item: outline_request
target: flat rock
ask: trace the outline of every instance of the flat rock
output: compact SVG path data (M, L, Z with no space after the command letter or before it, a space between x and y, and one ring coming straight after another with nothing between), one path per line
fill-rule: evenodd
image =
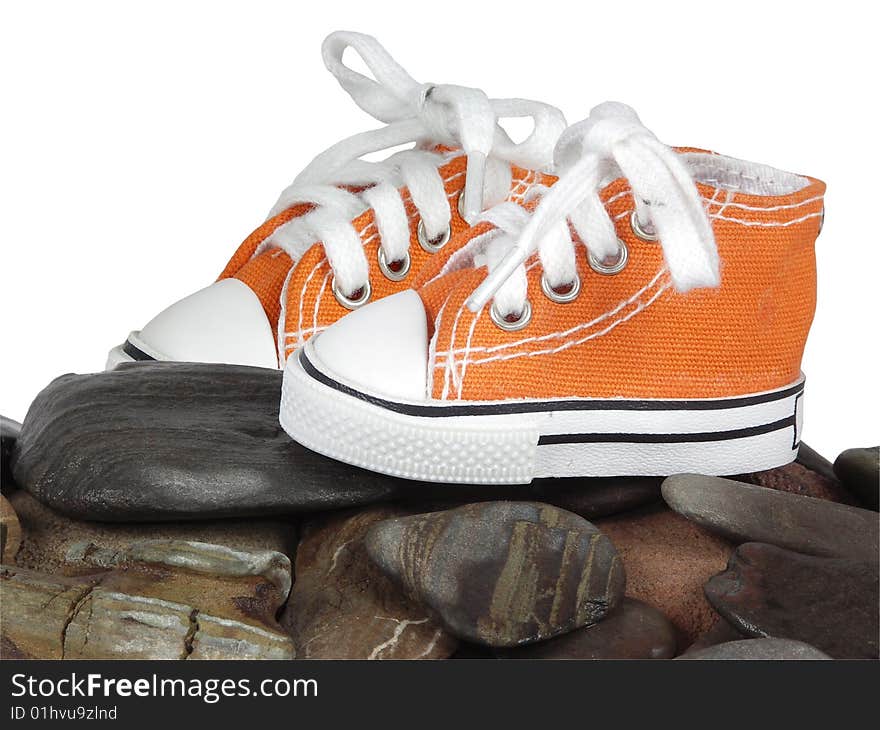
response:
M718 612L742 634L751 637L768 637L792 639L805 642L835 658L878 658L878 564L854 561L849 559L809 556L761 543L746 543L735 551L725 572L711 579L705 586L706 596Z
M296 525L287 519L230 519L213 521L161 523L101 523L72 519L45 506L24 490L17 490L8 496L21 524L21 545L13 561L17 566L31 570L53 573L62 571L70 575L73 571L88 572L90 568L67 559L76 545L93 544L103 550L120 553L128 550L132 544L148 540L172 540L209 543L240 551L274 550L294 560L297 538Z
M813 471L801 463L793 462L784 466L769 470L741 475L732 478L739 481L783 492L852 505L860 505L859 501L835 478Z
M281 373L273 370L238 366L183 363L134 363L100 374L61 376L36 397L24 422L13 455L13 472L18 483L45 504L73 517L109 521L155 521L301 512L372 503L390 497L396 481L329 460L294 443L277 424Z
M807 643L786 639L762 638L726 642L698 650L690 651L682 655L677 659L692 660L827 660L832 658Z
M281 619L282 623L294 638L300 659L444 659L455 651L457 642L424 607L407 597L403 590L382 573L368 558L363 540L368 529L377 522L400 515L401 511L386 507L375 507L356 511L348 511L308 520L304 526L295 564L296 581Z
M526 502L487 502L434 513L395 518L378 523L368 531L365 541L370 558L386 573L437 614L451 633L463 639L492 646L512 646L546 639L598 621L622 600L626 576L614 546L595 526L578 516L545 504Z
M818 499L777 491L718 477L684 474L668 477L663 484L663 497L670 507L690 520L735 542L763 542L814 555L846 557L858 560L874 560L880 552L880 522L876 512Z
M31 405L14 449L18 425L4 420L4 447L12 450L12 471L19 484L44 503L71 517L112 522L150 522L303 513L399 500L416 503L517 498L552 502L589 517L621 511L659 498L659 479L592 479L544 480L528 486L475 487L418 483L377 474L322 457L292 441L277 423L282 373L274 370L215 364L149 362L125 364L107 373L61 376L41 392Z
M21 429L21 425L15 421L4 416L0 416L0 488L6 490L12 488L14 485L11 468L11 455Z
M880 499L880 447L870 447L868 448L855 448L844 451L839 455L834 464L834 471L848 490L857 495L864 505L877 512Z
M0 571L4 600L0 603L2 644L5 657L44 659L292 659L296 655L292 641L274 619L287 595L291 582L290 563L284 555L270 551L241 552L215 545L181 541L150 541L134 545L124 552L106 550L90 544L74 546L67 559L92 571L85 575L64 576L5 566Z
M0 562L9 563L13 561L20 547L22 534L19 520L14 508L4 496L0 495Z
M660 611L642 602L626 597L612 612L597 623L545 641L508 649L495 649L498 657L504 659L560 659L583 660L616 659L670 659L676 654L676 632L672 625Z
M673 623L679 634L679 646L687 646L713 626L718 616L704 597L703 584L726 566L732 547L729 542L690 522L661 504L623 515L598 520L596 524L617 548L627 573L627 595L656 607Z

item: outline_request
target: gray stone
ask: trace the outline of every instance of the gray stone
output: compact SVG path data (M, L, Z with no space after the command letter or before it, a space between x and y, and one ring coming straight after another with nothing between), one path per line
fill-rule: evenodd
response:
M136 363L98 374L60 376L37 396L27 415L13 455L13 472L18 484L46 504L70 516L102 521L157 521L302 512L370 503L389 498L395 491L395 480L329 460L293 442L277 424L281 373L273 370L237 366L182 363Z
M853 558L859 560L874 560L880 549L880 522L874 512L827 501L777 491L717 477L684 474L668 477L662 485L663 497L672 509L700 525L736 542L764 542L810 554Z
M878 600L878 562L859 562L846 559L809 556L761 543L746 543L735 551L725 572L709 580L705 587L706 596L718 613L745 636L756 638L770 637L791 639L805 642L835 658L878 659Z
M834 472L833 465L829 460L817 452L805 443L801 442L799 446L796 462L800 464L809 470L825 478L832 480L838 479Z
M619 606L597 623L548 640L508 649L495 649L498 657L504 659L560 659L583 660L616 659L671 659L676 653L676 640L675 629L666 617L658 610L637 600L625 598Z
M855 448L844 451L838 457L834 464L834 470L845 487L859 498L865 506L877 512L880 500L880 447L870 447L868 448Z
M548 505L523 502L486 502L440 512L386 520L369 529L364 543L372 560L415 598L435 611L451 633L463 639L492 646L512 646L545 639L599 621L622 600L626 576L619 557L610 541L585 519Z
M828 660L832 658L807 643L788 639L760 638L726 642L698 650L690 651L677 658L685 660Z

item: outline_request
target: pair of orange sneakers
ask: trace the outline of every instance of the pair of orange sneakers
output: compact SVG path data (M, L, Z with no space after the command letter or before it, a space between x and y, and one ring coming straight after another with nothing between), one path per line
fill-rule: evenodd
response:
M823 218L824 184L814 179L695 149L669 148L658 141L628 106L608 102L595 108L588 119L565 129L560 112L539 102L489 100L478 89L416 84L372 39L354 34L331 34L324 46L326 64L360 105L388 124L384 129L348 140L320 156L282 197L269 220L242 245L217 283L161 314L111 355L111 365L121 359L196 359L285 368L279 419L287 433L308 448L359 467L415 480L469 483L526 483L537 477L661 475L685 471L729 475L779 466L796 457L803 414L800 363L816 301L814 244ZM497 123L504 116L531 116L536 127L529 139L515 145ZM366 151L416 141L416 149L371 165L357 161ZM376 78L368 79L341 64L346 45L359 51Z

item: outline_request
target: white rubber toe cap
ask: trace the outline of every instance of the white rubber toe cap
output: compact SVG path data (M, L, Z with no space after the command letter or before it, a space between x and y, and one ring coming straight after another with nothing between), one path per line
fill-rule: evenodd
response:
M349 386L366 393L397 400L421 401L426 397L428 348L427 320L422 300L415 291L409 290L379 300L349 314L310 341L307 352L314 365L327 375Z
M132 344L158 360L235 364L269 368L278 368L278 360L271 325L257 296L247 285L237 279L226 279L215 283L173 304L154 318L138 333L134 333L129 339Z

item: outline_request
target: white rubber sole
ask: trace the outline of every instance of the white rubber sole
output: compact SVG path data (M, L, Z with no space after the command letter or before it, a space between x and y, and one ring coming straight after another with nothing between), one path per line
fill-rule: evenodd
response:
M121 363L140 361L151 361L164 359L150 352L147 347L138 338L139 332L135 332L130 333L125 342L111 349L108 354L105 370L111 370Z
M558 401L442 402L400 403L363 393L322 373L309 359L309 346L289 358L284 371L279 423L291 437L304 446L331 458L376 472L421 481L480 484L526 484L534 478L588 476L659 476L687 472L724 476L764 470L790 463L796 457L802 425L803 378L781 389L721 399L688 400L567 399Z

